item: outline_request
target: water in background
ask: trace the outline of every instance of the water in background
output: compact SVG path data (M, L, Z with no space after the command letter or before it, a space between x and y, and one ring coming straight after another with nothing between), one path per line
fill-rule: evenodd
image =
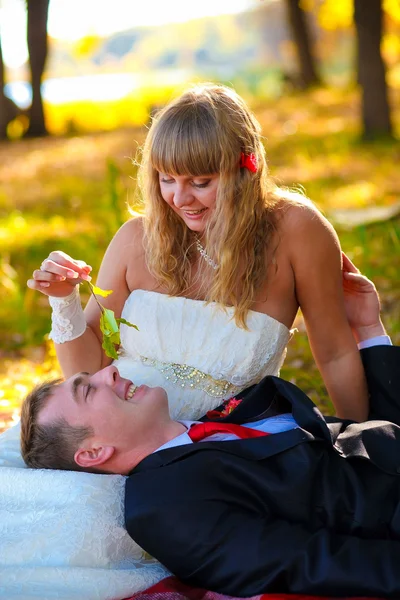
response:
M179 85L188 79L190 75L189 71L182 69L164 71L153 71L151 75L134 73L98 74L64 78L56 78L45 80L42 85L43 99L51 104L60 104L77 101L86 100L98 101L117 100L126 96L143 85L154 84L161 85ZM22 110L30 106L32 97L30 84L25 81L17 81L6 84L5 92Z

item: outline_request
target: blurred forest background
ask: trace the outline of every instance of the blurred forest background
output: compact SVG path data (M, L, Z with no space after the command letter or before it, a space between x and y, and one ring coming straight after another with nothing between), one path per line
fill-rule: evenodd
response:
M139 18L143 8L137 0L96 0L0 0L0 282L2 291L0 309L0 431L17 419L20 401L33 384L46 377L60 374L48 336L51 318L46 297L26 288L26 281L51 250L60 249L91 264L96 274L105 248L117 228L129 217L128 205L135 205L135 161L153 113L191 82L208 80L232 85L250 103L262 125L272 178L282 185L300 186L336 227L343 247L359 268L375 281L381 296L384 322L395 343L400 341L400 0L249 0L204 2L193 13L163 0L147 0L148 23ZM311 354L300 315L296 323L299 332L292 338L282 376L299 384L327 413L332 411Z

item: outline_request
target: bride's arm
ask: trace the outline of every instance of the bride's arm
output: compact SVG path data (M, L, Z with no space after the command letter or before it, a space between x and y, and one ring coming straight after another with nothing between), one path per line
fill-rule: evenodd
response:
M137 245L141 243L141 237L138 233L139 226L132 221L128 221L118 231L110 243L102 262L96 284L103 289L108 289L114 292L106 298L100 299L103 306L114 311L116 317L120 317L125 302L130 292L126 278L127 269L129 263L137 252ZM100 319L100 311L95 300L91 296L84 312L84 317L86 321L86 328L82 334L70 341L55 344L58 359L65 378L81 371L92 373L110 364L111 359L105 355L101 347L102 339L99 323ZM75 261L66 255L56 254L49 255L57 260L46 261L46 267L54 278L56 273L61 273L60 268L75 270L80 274L79 261ZM59 291L62 285L66 286L66 282L57 283L51 280L49 287L40 287L40 277L44 276L36 270L32 281L28 282L29 287L36 289L49 296L64 296L69 292ZM79 308L74 311L78 314ZM71 284L69 290L73 289Z
M285 236L289 245L290 260L294 274L296 295L304 318L311 348L317 365L321 373L328 392L339 417L359 421L365 420L368 415L368 395L365 376L359 352L346 317L343 294L340 244L336 233L330 224L317 209L309 205L291 207L285 220Z

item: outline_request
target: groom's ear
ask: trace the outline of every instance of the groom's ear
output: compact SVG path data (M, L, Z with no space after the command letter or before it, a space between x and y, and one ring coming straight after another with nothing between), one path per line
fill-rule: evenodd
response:
M115 448L112 446L102 446L100 445L89 448L81 448L76 451L74 457L76 464L83 468L97 467L104 464L111 458L114 453Z

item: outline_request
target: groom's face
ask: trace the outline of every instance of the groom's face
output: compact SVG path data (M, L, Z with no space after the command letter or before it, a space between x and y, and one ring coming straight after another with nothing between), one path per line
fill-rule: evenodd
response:
M94 434L87 441L111 445L122 451L130 450L133 444L139 446L146 443L151 438L153 429L160 428L169 418L167 395L164 389L158 387L152 388L144 385L137 387L129 380L122 378L115 367L110 366L92 375L80 373L70 378L56 388L52 396L42 410L39 417L39 423L48 424L62 418L71 426L82 426L90 427Z

